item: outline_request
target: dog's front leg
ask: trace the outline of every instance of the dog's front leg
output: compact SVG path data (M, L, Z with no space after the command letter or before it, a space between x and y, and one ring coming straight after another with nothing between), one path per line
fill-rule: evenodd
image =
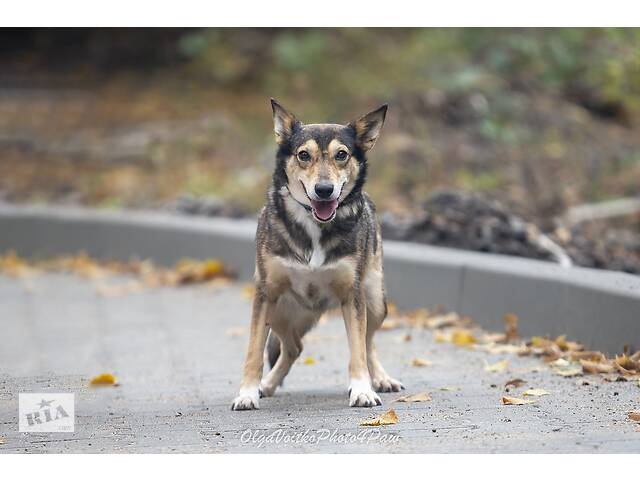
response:
M238 395L235 399L232 405L232 410L243 410L258 409L260 393L259 387L263 372L264 352L267 336L269 332L268 321L272 314L275 304L259 289L254 296L249 343L245 360L242 384Z
M352 295L342 303L342 310L350 348L350 354L349 373L350 377L349 396L349 405L355 407L370 407L381 404L380 397L372 390L366 357L366 336L367 324L365 298L363 289L358 287Z

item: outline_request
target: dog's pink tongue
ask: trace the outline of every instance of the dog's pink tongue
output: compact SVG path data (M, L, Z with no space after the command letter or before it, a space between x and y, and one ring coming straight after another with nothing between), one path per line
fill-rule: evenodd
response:
M328 220L334 213L336 209L338 204L337 200L325 201L317 201L311 200L312 206L314 211L318 218L322 220Z

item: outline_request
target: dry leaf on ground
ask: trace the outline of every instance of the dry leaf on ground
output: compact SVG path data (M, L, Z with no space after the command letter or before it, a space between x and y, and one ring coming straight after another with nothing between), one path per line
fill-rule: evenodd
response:
M629 419L633 421L640 422L640 411L629 411L628 414Z
M96 376L91 379L90 384L92 386L112 386L116 385L116 377L111 373L103 373Z
M360 426L380 426L396 424L398 422L398 418L395 410L391 409L381 415L371 420L365 420L360 423Z
M521 394L524 396L534 396L536 397L548 395L551 393L543 389L528 389Z
M454 326L460 323L460 318L457 313L452 312L444 315L437 315L426 319L426 327L433 329L442 328Z
M519 378L515 378L510 380L505 383L504 388L507 388L511 386L515 388L517 388L527 383L525 380Z
M207 281L225 274L224 264L219 259L209 259L204 261L200 261L189 259L183 259L176 265L177 283L182 284L186 284L197 283Z
M485 360L485 365L484 369L486 372L490 372L495 373L504 371L507 367L509 363L507 359L504 359L500 361L493 364L488 364Z
M572 351L581 351L584 347L580 344L576 342L567 341L566 335L561 335L556 338L554 342L563 352Z
M561 376L568 377L577 376L583 374L583 370L581 365L567 361L567 360L561 358L549 364L549 365L553 372Z
M504 343L506 340L506 336L504 333L494 332L489 332L483 334L479 339L479 343L485 344L489 344Z
M515 341L519 336L518 333L518 316L512 313L507 313L509 314L504 315L503 319L505 324L505 329L506 341L509 342Z
M572 351L567 353L567 358L570 360L585 360L594 362L599 363L604 363L608 362L605 355L601 352L595 351Z
M476 343L476 339L473 334L471 330L465 329L454 329L451 335L451 342L458 346L468 347Z
M308 356L304 359L303 364L306 365L314 365L316 362L313 357L309 356Z
M406 395L398 398L393 401L397 402L402 402L407 403L420 402L431 401L432 397L426 392L423 392L410 395Z
M580 360L581 365L584 373L591 374L608 373L612 373L617 369L614 365L607 363L598 362L586 360Z
M534 401L532 400L523 399L515 397L506 396L502 396L502 403L505 405L522 405L534 403Z
M444 386L439 388L440 391L445 391L449 392L458 391L460 390L460 388L456 386Z
M629 357L626 353L620 356L616 356L614 362L618 370L622 373L626 375L633 375L640 374L640 361L636 361L631 357Z
M489 344L479 345L477 348L488 353L495 354L511 354L524 355L530 353L528 347L524 344L501 344L491 343Z
M414 367L424 367L433 365L434 364L430 361L423 358L416 358L412 360L411 365Z
M16 278L22 278L32 274L34 271L25 260L18 256L14 250L10 250L0 257L0 271Z
M2 445L6 442L5 441L4 437L1 437L0 435L0 445Z

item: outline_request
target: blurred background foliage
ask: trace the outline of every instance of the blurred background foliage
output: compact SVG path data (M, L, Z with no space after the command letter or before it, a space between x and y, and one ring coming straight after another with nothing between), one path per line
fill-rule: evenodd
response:
M249 85L279 96L309 97L318 110L317 115L345 114L333 99L345 95L356 101L373 97L392 98L400 94L434 88L447 92L481 91L487 94L497 94L506 89L541 89L550 93L567 96L612 113L622 110L637 113L640 101L640 30L634 29L480 29L312 29L273 31L204 30L189 33L180 39L179 50L193 61L193 69L222 85Z
M5 29L0 34L0 194L10 201L82 203L110 207L160 207L185 194L204 198L235 213L255 213L263 201L273 163L274 148L268 99L272 95L308 122L346 122L384 102L390 103L390 112L383 136L371 155L369 191L383 210L411 215L433 191L453 186L497 198L518 213L547 227L571 205L637 194L640 181L640 29L571 29L107 29Z

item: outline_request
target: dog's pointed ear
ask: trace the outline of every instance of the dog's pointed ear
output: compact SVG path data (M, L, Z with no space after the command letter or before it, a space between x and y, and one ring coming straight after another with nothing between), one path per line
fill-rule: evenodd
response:
M359 147L365 152L369 150L374 146L383 126L388 106L386 103L377 109L348 124L355 130L356 136L356 141Z
M281 144L287 141L294 131L300 124L300 123L293 114L288 111L274 99L271 97L271 104L273 112L274 129L277 143Z

